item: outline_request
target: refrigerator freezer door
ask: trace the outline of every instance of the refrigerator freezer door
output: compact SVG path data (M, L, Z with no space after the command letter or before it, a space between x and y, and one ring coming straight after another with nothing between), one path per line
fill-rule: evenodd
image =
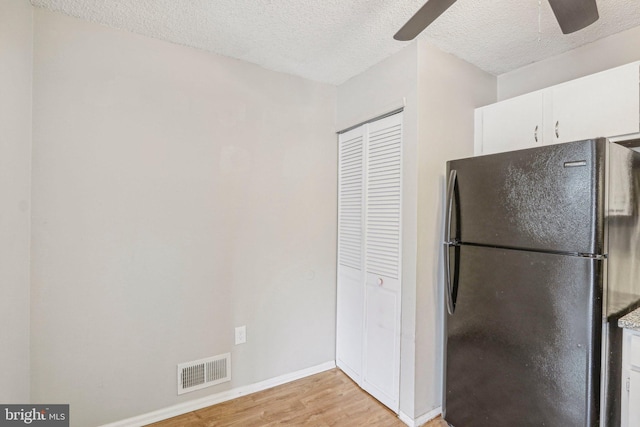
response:
M458 278L454 314L447 316L447 341L444 410L446 421L456 427L509 427L525 425L555 427L592 427L598 424L599 396L601 321L600 307L603 260L535 252L463 245L457 248L460 259L459 270L451 273Z
M600 139L540 147L448 162L448 169L456 171L457 176L454 214L452 218L452 237L462 242L493 246L573 253L604 254L604 231L603 223L604 201L604 172L606 140Z

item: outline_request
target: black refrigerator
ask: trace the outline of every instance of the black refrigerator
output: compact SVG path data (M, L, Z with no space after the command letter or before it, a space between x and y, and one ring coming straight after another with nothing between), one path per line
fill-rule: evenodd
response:
M443 413L445 420L454 427L503 427L526 426L568 427L619 427L620 406L621 334L616 325L617 319L638 306L640 299L640 153L602 138L450 161L446 164L448 175L444 253L445 271L445 339Z

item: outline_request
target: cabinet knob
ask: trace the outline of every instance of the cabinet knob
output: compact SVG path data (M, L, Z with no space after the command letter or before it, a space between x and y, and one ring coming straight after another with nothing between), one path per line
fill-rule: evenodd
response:
M559 121L556 121L555 128L555 134L558 139L559 137Z
M384 282L382 278L378 278L377 282L379 286L382 286Z
M534 138L535 142L538 142L538 125L536 125L534 131Z

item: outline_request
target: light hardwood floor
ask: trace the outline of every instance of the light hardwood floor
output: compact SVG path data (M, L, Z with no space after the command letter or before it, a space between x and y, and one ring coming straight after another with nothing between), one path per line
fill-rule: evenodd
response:
M402 427L406 425L398 419L396 415L361 389L337 368L273 388L209 407L150 425L156 427L254 427L284 425L290 426L337 427L377 426L382 427ZM438 419L428 423L425 427L448 427L445 422Z

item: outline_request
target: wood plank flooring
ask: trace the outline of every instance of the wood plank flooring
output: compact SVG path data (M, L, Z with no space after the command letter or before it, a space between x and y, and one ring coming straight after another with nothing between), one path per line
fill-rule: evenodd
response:
M397 427L405 426L395 414L361 389L343 373L339 369L334 369L276 387L202 409L150 425L154 427L250 427L275 426L352 427L356 426ZM437 419L428 423L425 427L448 427L444 421Z

